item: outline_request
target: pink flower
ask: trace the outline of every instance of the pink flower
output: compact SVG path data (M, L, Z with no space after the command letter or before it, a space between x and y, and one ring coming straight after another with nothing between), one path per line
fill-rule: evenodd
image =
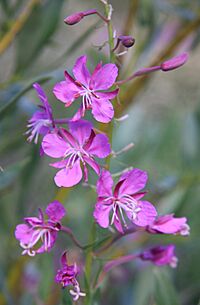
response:
M174 217L173 214L168 215L160 216L152 223L153 224L148 225L147 230L148 232L153 233L174 234L176 235L179 234L185 236L189 235L189 229L190 229L187 223L187 219L185 217L179 218Z
M123 233L123 226L127 227L126 221L124 217L124 212L128 219L134 224L138 226L144 227L153 222L157 214L156 210L153 205L149 202L140 200L145 194L145 192L139 192L145 187L148 178L147 173L139 169L134 169L123 174L120 178L113 191L112 192L113 183L114 183L110 173L104 169L97 183L97 189L98 197L97 202L95 207L94 216L97 222L101 227L106 228L110 225L114 224L116 228L119 232ZM111 219L110 221L110 216L112 213Z
M17 225L15 232L15 237L20 241L20 246L24 249L22 255L28 254L30 256L34 256L38 253L49 252L53 246L56 240L58 231L60 231L61 227L60 220L65 216L66 212L64 208L59 201L54 201L48 205L45 212L48 217L47 221L44 219L44 215L41 209L39 209L39 217L27 217L23 220L25 220L26 224L21 224Z
M78 282L76 278L78 275L80 271L76 264L76 263L72 265L68 265L67 258L66 253L67 255L67 251L62 254L61 261L62 268L58 270L55 279L56 282L61 284L63 288L67 287L68 286L73 286L74 290L71 290L69 291L72 296L73 296L73 300L76 301L78 300L80 296L85 296L86 294L80 291L80 287Z
M145 251L139 255L142 260L148 260L158 266L169 265L173 268L175 268L177 265L178 260L174 253L175 247L174 245L169 245L165 246L157 246Z
M79 183L82 178L81 162L83 166L84 176L85 181L89 180L88 179L88 173L87 164L100 176L100 168L98 164L94 159L94 157L103 158L107 157L111 151L107 136L102 134L96 134L92 128L92 124L90 122L82 120L77 121L69 123L69 131L64 129L60 129L59 134L55 133L49 134L45 136L42 143L42 147L45 153L49 156L56 158L62 158L61 161L52 164L50 165L56 168L62 168L56 175L54 179L57 186L71 187Z
M27 128L28 127L29 128L26 134L29 134L28 140L29 142L33 140L34 138L34 143L37 144L39 135L44 135L48 133L54 126L54 123L52 114L52 110L47 98L47 97L44 92L40 85L36 82L33 86L34 88L37 92L39 98L42 103L42 106L39 106L41 110L36 111L28 122Z
M118 70L116 65L112 64L106 64L102 66L101 62L98 64L91 75L89 71L86 66L87 58L86 56L81 56L76 62L73 69L73 73L76 79L69 75L67 71L65 73L65 80L55 85L53 91L56 97L65 104L66 107L69 107L78 97L82 97L82 104L80 108L72 120L77 120L84 116L86 110L91 109L94 117L97 121L105 123L110 122L114 115L113 105L109 102L118 94L119 89L109 92L103 92L110 88L114 84L118 74Z

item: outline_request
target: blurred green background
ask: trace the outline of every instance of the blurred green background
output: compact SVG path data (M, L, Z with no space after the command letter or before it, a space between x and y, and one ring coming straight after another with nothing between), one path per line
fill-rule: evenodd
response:
M118 151L132 141L135 145L133 149L113 159L111 163L111 173L116 173L132 165L149 171L148 198L157 206L159 213L174 213L178 216L187 216L191 230L189 238L165 236L164 237L143 235L136 239L130 236L125 238L104 254L102 258L95 262L96 267L116 255L131 253L146 246L159 243L176 243L179 260L178 269L156 268L147 264L133 263L114 269L103 283L93 299L92 304L139 305L197 305L200 300L200 265L199 261L200 245L199 231L200 227L200 206L199 202L200 180L200 102L199 72L200 32L200 0L195 0L111 0L114 9L113 16L114 26L118 34L131 34L136 40L136 44L126 55L119 57L120 78L126 77L135 69L155 63L183 51L189 51L190 57L188 63L180 69L167 73L159 72L146 78L141 78L122 88L120 96L121 105L117 111L117 116L129 113L129 118L122 122L114 122L113 150ZM65 220L65 224L71 227L82 244L87 244L92 224L92 213L95 201L95 193L92 188L79 185L69 190L58 190L52 180L56 170L48 166L50 160L46 157L39 158L39 146L27 143L25 134L27 121L35 110L38 100L30 85L35 81L41 82L48 96L56 117L71 117L75 108L63 110L63 105L54 98L52 91L53 84L62 79L64 69L71 69L77 56L88 53L91 69L101 58L105 62L109 61L107 47L101 48L107 38L106 27L94 16L86 18L79 24L72 27L63 24L64 17L76 11L97 8L103 13L103 4L97 0L34 0L0 0L0 167L0 239L1 243L0 260L0 305L36 305L72 304L66 293L54 283L54 273L59 264L58 255L64 249L70 249L70 256L82 261L82 254L66 236L61 236L55 249L49 254L44 254L32 259L21 257L20 248L14 237L15 226L22 221L24 216L36 215L38 206L43 208L56 197L67 207L68 215ZM97 226L97 241L110 234ZM95 184L91 173L90 182Z

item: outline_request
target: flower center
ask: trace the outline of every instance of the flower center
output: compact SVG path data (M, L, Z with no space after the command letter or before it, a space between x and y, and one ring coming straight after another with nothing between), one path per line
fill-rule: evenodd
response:
M92 90L88 88L84 87L83 91L80 92L81 97L82 95L82 100L83 112L85 112L85 110L91 108L92 104L92 97L94 94L94 90Z
M34 143L37 144L39 135L42 127L50 127L51 125L51 120L47 119L40 119L36 120L32 122L31 122L26 126L30 129L26 132L26 134L30 134L29 138L28 136L28 141L32 141L34 138Z
M45 251L49 251L48 250L51 246L51 234L49 229L38 229L34 231L31 237L29 242L27 243L26 244L21 242L20 245L24 250L22 253L22 255L28 254L30 256L35 256L36 252L37 251L33 249L35 245L36 245L39 240L41 240L44 246Z
M133 221L137 218L137 214L141 211L141 209L138 205L138 201L129 195L127 194L123 194L122 196L118 198L110 197L106 198L105 201L112 200L113 208L112 206L113 214L111 220L111 225L113 224L115 219L116 219L119 221L120 221L119 217L120 215L124 226L125 227L127 227L127 225L126 221L124 217L124 211L127 215L128 213L129 218ZM119 210L119 214L118 212Z
M71 147L67 149L64 155L64 159L67 158L68 158L66 166L66 168L71 168L73 167L75 162L79 159L83 162L83 164L85 163L83 157L85 155L89 157L89 154L81 147L76 148L72 147Z

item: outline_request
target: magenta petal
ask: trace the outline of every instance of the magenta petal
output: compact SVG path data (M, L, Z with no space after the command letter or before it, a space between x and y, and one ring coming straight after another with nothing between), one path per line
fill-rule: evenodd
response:
M60 127L59 132L62 138L63 139L69 143L72 147L76 148L77 146L77 142L73 135L70 132L63 128L61 128Z
M32 235L32 231L30 229L28 225L24 224L19 224L18 226L17 224L15 231L15 235L16 239L17 239L21 242L25 244L28 244L30 240Z
M140 201L139 200L138 205L141 210L141 211L137 213L137 218L132 222L139 226L144 227L150 224L154 221L156 216L157 216L157 212L155 208L150 202L146 201ZM130 216L127 212L127 216L131 219L131 214Z
M118 69L116 65L114 64L106 64L93 75L91 79L91 82L93 86L92 89L97 90L104 90L110 88L114 83L117 77L118 73Z
M97 162L93 160L93 159L86 156L83 157L83 158L86 163L95 171L97 175L100 175L100 167Z
M64 159L66 160L57 161L59 162L50 163L49 165L55 168L63 168L67 166L68 160L69 159Z
M111 152L111 146L110 148L109 140L107 136L102 134L97 134L94 138L87 152L98 157L99 158L104 158L108 156Z
M48 99L45 93L42 88L38 83L34 83L33 86L35 90L36 90L39 97L45 108L49 118L52 120L53 119L52 116L52 110L50 105L48 101Z
M67 81L63 81L61 82L56 84L53 89L53 92L57 99L64 103L66 107L70 106L72 102L73 102L75 98L74 99L75 94L77 94L79 90L78 89L76 85L73 84L75 83L68 83Z
M85 112L83 110L82 104L81 106L72 118L71 121L77 121L81 119L84 115Z
M106 228L109 226L109 214L112 208L112 204L110 204L110 206L108 201L106 206L103 201L98 201L95 206L95 209L93 215L96 221L101 227Z
M100 99L104 99L111 100L115 98L118 94L119 93L119 89L116 89L116 90L109 92L98 92L97 95Z
M82 120L78 120L80 121L69 122L69 127L70 131L74 137L75 138L76 138L79 143L79 144L83 145L88 139L91 133L92 127L92 123L88 122L90 121Z
M175 247L172 243L171 245L161 246L156 246L148 250L147 250L140 254L140 258L143 260L147 260L152 261L155 265L160 266L169 265L174 268L176 267L178 259L177 258L175 255Z
M92 82L94 78L95 80L96 74L102 67L102 62L99 62L96 66L92 74L90 83L90 87L93 87L93 83Z
M61 263L62 267L66 266L67 264L67 251L64 251L62 254L61 259Z
M60 137L55 133L51 133L53 134L48 134L45 136L44 137L42 143L42 147L45 153L46 154L54 158L59 158L64 156L67 149L70 148L69 144L67 143Z
M172 216L174 215L166 215L158 217L150 227L150 230L166 234L175 234L181 232L181 231L187 224L187 220L185 217L177 218Z
M114 183L111 175L109 171L103 169L100 177L97 182L97 193L99 197L108 197L112 196L112 188Z
M78 159L74 164L72 168L66 168L59 171L56 175L54 179L57 186L60 187L70 187L75 185L79 183L82 178L82 171L80 165L80 160Z
M91 75L90 77L90 72L88 70L86 66L87 59L86 55L82 55L84 56L79 57L76 62L73 68L73 73L77 81L82 84L86 86L88 86L89 82Z
M26 217L25 216L24 221L30 225L30 226L34 227L35 226L39 226L37 225L41 226L43 222L43 215L41 219L41 216L40 218L36 217Z
M60 220L65 216L66 212L65 208L63 206L59 201L56 200L54 201L48 205L45 212L49 217L51 220L58 221Z
M93 98L92 101L92 113L95 119L100 122L105 123L107 123L111 121L114 115L114 110L112 105L110 101L105 99L99 99Z
M129 172L122 175L125 179L123 183L121 185L119 189L119 194L129 194L131 195L138 192L139 191L144 188L147 182L148 177L146 172L136 168ZM122 177L120 177L119 181L123 180L122 179Z

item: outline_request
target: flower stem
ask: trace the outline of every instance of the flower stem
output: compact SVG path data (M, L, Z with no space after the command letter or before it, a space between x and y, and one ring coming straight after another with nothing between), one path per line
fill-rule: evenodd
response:
M112 245L120 239L126 236L131 234L136 233L135 228L130 228L126 230L123 234L119 233L118 233L114 236L104 245L103 246L103 247L97 250L94 254L95 256L99 256L100 255L105 251L109 249Z
M80 248L80 249L84 249L84 248L76 238L73 233L71 229L67 227L63 226L61 227L61 231L62 231L69 235L72 240L76 246Z
M112 25L111 14L112 6L106 2L105 5L105 11L106 17L108 20L107 24L108 40L110 57L110 61L111 63L115 63L116 57L115 58L115 54L113 51L115 45L114 40L113 26ZM106 124L100 124L100 128L99 129L107 134L109 138L110 143L112 144L113 130L113 126L114 124L112 120L110 123ZM106 158L106 166L108 170L110 166L111 156L111 155ZM115 103L114 101L114 105L115 107Z
M89 288L89 291L86 291L85 305L89 305L91 301L91 289L92 291L91 282L91 274L93 259L93 247L92 247L87 251L86 255L85 272L85 276L88 287L85 287L85 290L88 290ZM90 233L89 239L89 243L91 243L91 244L95 241L96 235L96 226L95 222L93 222L92 227Z
M66 124L70 122L70 119L55 119L54 122L56 124Z
M113 51L114 47L114 38L112 22L110 16L109 16L111 12L110 11L112 8L110 4L106 3L105 6L105 10L106 16L108 20L107 24L108 36L108 41L110 53L110 62L114 63L115 61L115 55Z

